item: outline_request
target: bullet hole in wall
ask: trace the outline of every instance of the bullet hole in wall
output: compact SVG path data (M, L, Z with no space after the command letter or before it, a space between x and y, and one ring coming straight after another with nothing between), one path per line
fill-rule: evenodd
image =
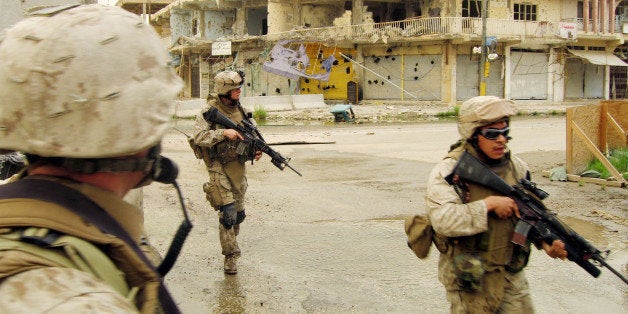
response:
M395 61L397 59L394 57L392 57L392 61Z
M436 61L432 60L431 59L430 64L434 64L435 62Z
M376 80L375 79L374 84L379 84L379 82L380 81Z
M390 58L388 57L390 56L385 56L386 59Z
M334 60L333 65L338 65L339 64L338 60Z
M266 96L266 93L262 93L261 96Z
M249 87L251 86L251 83L249 82L248 81L246 85Z
M415 66L418 67L418 63L415 63Z
M305 91L305 88L301 88L301 91Z
M276 88L275 92L277 93L281 93L281 92L280 88Z
M414 80L418 80L418 76L416 76L415 75Z
M374 63L379 63L380 59L381 58L377 57L374 59Z
M386 51L387 53L391 53L392 52L392 48L388 48Z
M418 71L416 67L415 66L414 70L416 73Z
M383 82L382 80L381 85L384 85L384 81Z
M390 80L391 78L390 74L389 76L388 74L387 79Z
M346 74L350 74L351 72L351 71L350 67L347 67L346 70Z
M372 83L372 81L370 80L368 80L368 84L371 85Z
M309 83L310 82L309 78L308 78L304 79L305 84L306 83Z
M344 62L348 62L351 61L347 58L352 58L352 55L345 55L348 57L343 56L343 57Z

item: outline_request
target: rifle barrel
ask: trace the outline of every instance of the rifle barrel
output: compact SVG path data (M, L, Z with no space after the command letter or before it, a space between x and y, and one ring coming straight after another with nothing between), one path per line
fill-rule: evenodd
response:
M598 256L595 256L594 259L595 260L608 269L614 274L627 284L628 284L628 279L612 267L602 258Z

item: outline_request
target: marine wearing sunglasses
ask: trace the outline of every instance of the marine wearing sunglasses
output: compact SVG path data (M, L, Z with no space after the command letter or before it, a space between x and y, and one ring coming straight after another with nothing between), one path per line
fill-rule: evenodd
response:
M480 136L477 136L477 143L480 149L490 158L496 160L500 159L505 156L508 150L507 143L510 138L508 136L509 130L509 126L507 121L502 120L479 128L475 132Z
M501 135L502 135L508 139L509 127L505 127L507 128L499 129L489 128L485 129L481 129L479 130L479 134L480 134L487 139L491 140L495 140Z

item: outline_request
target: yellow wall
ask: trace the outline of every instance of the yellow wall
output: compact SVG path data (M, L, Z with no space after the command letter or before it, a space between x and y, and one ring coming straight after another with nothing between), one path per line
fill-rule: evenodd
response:
M336 60L335 64L332 66L329 81L327 82L301 77L300 80L300 94L324 94L324 99L337 100L343 100L347 99L347 83L355 78L352 62L341 57L341 53L350 56L355 56L355 50L342 48L327 47L317 43L304 44L307 54L310 59L310 63L306 71L307 74L320 74L325 73L325 69L321 67L322 61L328 57L333 53Z

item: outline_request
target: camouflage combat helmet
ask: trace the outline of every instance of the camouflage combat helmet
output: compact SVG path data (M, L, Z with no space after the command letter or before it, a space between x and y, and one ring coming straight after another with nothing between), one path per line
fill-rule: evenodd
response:
M168 129L172 102L182 87L180 80L168 65L169 59L161 40L152 27L142 22L140 17L115 6L94 5L50 8L34 12L28 17L8 29L0 40L0 149L15 150L46 157L101 158L131 154L156 145Z
M231 71L229 70L220 72L215 76L214 81L214 93L220 95L224 95L228 93L232 90L240 88L244 83L244 73L237 71Z
M503 99L493 96L476 96L462 103L459 111L458 126L459 133L463 139L468 139L472 137L476 129L476 128L496 122L516 114L517 110L513 101Z

